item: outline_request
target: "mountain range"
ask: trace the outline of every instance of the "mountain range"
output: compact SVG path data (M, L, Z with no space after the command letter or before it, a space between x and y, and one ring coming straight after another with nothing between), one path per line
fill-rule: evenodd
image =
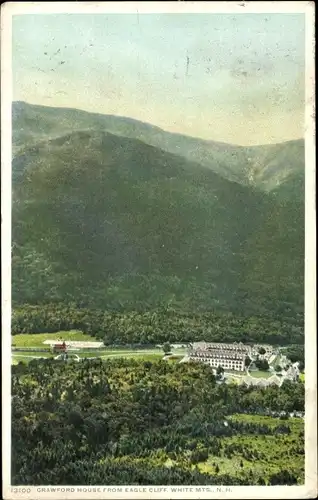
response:
M128 118L90 113L74 109L52 108L14 101L12 109L13 151L12 171L13 179L13 259L13 299L15 303L34 303L63 301L108 308L150 308L169 302L182 309L223 309L251 314L301 314L303 303L304 221L304 140L280 144L249 147L224 144L167 132L157 127Z
M70 108L58 108L33 105L19 101L13 103L12 123L13 135L13 149L15 153L22 149L27 145L34 145L44 139L53 139L72 132L81 130L100 131L108 132L116 135L140 140L145 143L180 156L206 167L225 178L247 185L251 185L267 191L273 190L294 176L298 177L304 175L304 139L269 145L246 147L205 140L166 131L152 125L128 118L118 116L97 114Z

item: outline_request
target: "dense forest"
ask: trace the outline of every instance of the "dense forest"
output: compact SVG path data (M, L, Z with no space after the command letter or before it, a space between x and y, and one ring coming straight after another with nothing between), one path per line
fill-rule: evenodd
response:
M178 311L231 311L234 315L267 316L276 319L292 318L296 327L303 310L304 236L304 154L303 141L293 141L285 144L244 149L229 145L198 142L201 153L197 156L194 139L171 135L168 142L159 139L160 132L144 124L71 110L54 109L15 103L13 107L15 152L12 164L12 298L14 307L26 304L75 303L87 309L103 308L114 311L152 311L162 306L171 307ZM246 179L251 173L259 182L246 185ZM253 158L255 168L247 172Z
M12 323L12 333L38 333L64 331L75 329L85 332L103 341L107 345L142 344L146 345L166 342L189 342L203 340L207 341L230 342L238 341L247 342L262 342L279 345L298 344L302 345L304 341L303 330L303 317L299 313L297 323L293 317L277 320L272 318L255 316L241 316L228 313L212 312L199 313L195 312L182 313L171 308L162 307L151 311L125 311L120 312L79 308L74 304L68 307L62 304L49 304L38 306L24 305L13 310Z
M155 362L118 359L105 362L99 359L87 360L77 363L65 363L53 360L33 360L27 365L21 363L12 367L12 484L72 485L89 484L205 484L239 485L258 484L301 484L304 479L304 439L303 420L295 418L273 418L281 411L304 410L304 384L285 382L282 387L273 386L265 389L232 385L219 385L209 368L200 364L176 364L159 361Z
M103 342L105 346L148 346L157 344L200 341L263 343L284 346L290 359L303 360L304 327L304 141L245 148L168 133L150 125L124 118L85 113L77 110L32 106L19 102L13 104L12 223L12 333L48 333L79 330ZM218 383L210 368L202 364L125 359L87 359L68 363L50 358L12 365L12 485L173 484L268 485L304 483L304 420L288 416L294 411L304 411L304 385L300 382L262 388Z

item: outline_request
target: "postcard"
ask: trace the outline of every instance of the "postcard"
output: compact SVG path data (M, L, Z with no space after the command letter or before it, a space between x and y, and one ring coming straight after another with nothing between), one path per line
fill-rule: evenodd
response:
M2 281L3 497L7 500L113 499L314 498L317 494L317 453L316 310L314 2L166 2L6 2L1 9L2 90L1 94L2 182Z

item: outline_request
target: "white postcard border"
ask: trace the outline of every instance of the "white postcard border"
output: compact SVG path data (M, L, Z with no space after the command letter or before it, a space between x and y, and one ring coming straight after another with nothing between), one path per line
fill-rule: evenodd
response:
M1 165L1 182L2 242L1 252L2 268L2 396L3 419L2 428L3 496L6 500L35 499L95 499L117 498L152 499L195 498L205 499L216 498L244 498L248 499L287 498L314 498L317 493L317 394L316 367L317 363L316 334L316 262L315 257L316 243L315 220L315 109L314 103L315 87L314 58L315 35L314 26L314 2L293 1L287 2L274 1L268 2L159 2L8 2L2 5L1 12L1 126L1 144L2 148ZM306 398L305 433L305 486L190 486L53 486L10 486L11 440L10 434L11 424L11 383L10 379L11 363L11 123L12 81L11 52L12 40L11 21L13 15L53 13L130 13L137 12L141 13L271 13L306 13L306 68L305 153L306 157L305 202L305 346L306 372L305 386Z

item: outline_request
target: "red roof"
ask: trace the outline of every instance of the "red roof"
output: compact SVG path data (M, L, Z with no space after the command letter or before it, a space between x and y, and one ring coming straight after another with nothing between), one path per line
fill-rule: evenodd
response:
M57 344L54 345L54 348L57 349L64 350L66 349L66 345L64 341L63 343Z

